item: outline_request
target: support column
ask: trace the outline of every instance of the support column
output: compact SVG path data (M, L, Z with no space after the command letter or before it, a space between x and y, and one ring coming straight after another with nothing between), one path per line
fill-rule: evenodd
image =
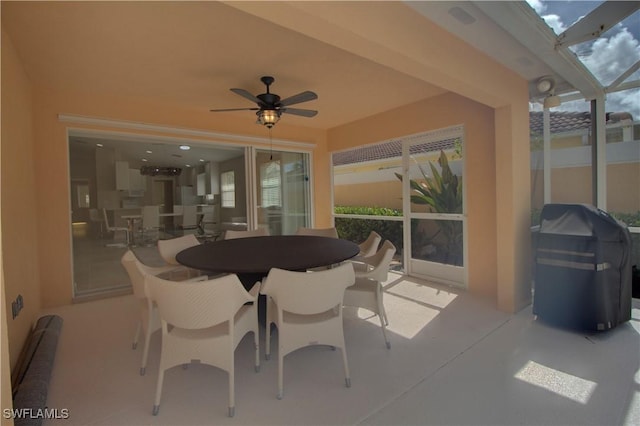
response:
M497 303L499 309L508 312L516 312L531 303L531 227L530 174L530 147L528 113L528 103L518 103L495 109L496 178L497 250Z

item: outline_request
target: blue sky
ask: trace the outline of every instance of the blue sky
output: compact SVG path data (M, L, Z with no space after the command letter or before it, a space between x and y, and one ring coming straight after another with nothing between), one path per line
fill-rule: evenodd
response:
M605 33L596 40L576 45L571 48L592 73L605 85L609 84L636 62L640 59L640 10L635 13ZM597 7L602 2L598 1L582 1L560 0L551 1L535 0L526 0L557 34L561 33L582 17ZM640 89L635 89L622 92L607 94L606 111L611 112L627 111L631 112L635 120L640 119ZM561 105L558 110L585 110L585 102L572 102ZM633 75L632 79L638 78L640 70Z

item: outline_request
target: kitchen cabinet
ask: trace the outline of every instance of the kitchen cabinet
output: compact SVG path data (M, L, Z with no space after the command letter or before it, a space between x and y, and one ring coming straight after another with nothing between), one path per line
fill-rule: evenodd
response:
M201 173L197 175L196 195L201 196L206 195L206 173Z
M116 190L130 190L130 180L129 167L128 162L124 161L116 161L115 164L116 174L115 172L116 182Z
M146 190L146 176L142 176L138 169L130 169L127 161L115 161L116 179L116 190L127 191L133 191L139 193Z
M146 191L146 176L141 175L139 170L135 169L129 169L129 190L134 191Z

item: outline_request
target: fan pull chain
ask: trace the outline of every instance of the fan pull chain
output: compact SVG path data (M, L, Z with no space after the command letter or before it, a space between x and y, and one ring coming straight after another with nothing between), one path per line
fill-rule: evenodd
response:
M270 126L268 130L269 130L270 148L270 161L274 160L273 159L273 151L272 134L272 129Z

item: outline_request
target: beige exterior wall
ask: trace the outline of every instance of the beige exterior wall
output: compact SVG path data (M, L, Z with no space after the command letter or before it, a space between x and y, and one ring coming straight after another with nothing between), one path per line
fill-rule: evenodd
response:
M336 206L367 206L382 207L394 209L402 209L402 186L400 181L396 182L376 182L372 184L363 183L334 186L334 202Z
M10 365L15 366L20 352L41 308L40 280L43 275L38 268L39 258L38 247L40 239L38 215L43 214L37 201L38 185L33 161L36 145L33 133L33 109L32 90L27 76L8 36L2 31L2 68L1 105L2 109L1 132L1 173L2 189L1 193L2 215L2 266L4 281L4 292L2 302L7 316ZM19 294L23 296L24 308L15 319L11 319L11 304Z
M640 210L640 163L628 163L624 164L611 164L607 166L607 210L613 212L634 213ZM569 167L553 169L551 173L551 199L553 203L584 203L593 204L591 188L591 167ZM531 170L532 186L532 207L540 209L544 205L544 194L543 170Z
M465 172L468 183L466 205L468 216L468 248L471 255L469 259L469 291L474 294L496 300L496 267L497 263L496 242L496 219L495 137L493 109L453 94L446 94L432 99L420 102L330 130L329 135L329 148L333 151L343 150L361 145L384 141L396 137L434 130L460 124L465 124ZM350 191L349 200L355 197L363 203L352 201L351 205L363 205L382 189L382 185L376 184L374 188L363 188L367 185L358 185L358 191ZM394 188L389 191L399 193Z
M635 163L619 164L611 164L607 166L607 210L613 212L634 213L640 211L640 162Z

